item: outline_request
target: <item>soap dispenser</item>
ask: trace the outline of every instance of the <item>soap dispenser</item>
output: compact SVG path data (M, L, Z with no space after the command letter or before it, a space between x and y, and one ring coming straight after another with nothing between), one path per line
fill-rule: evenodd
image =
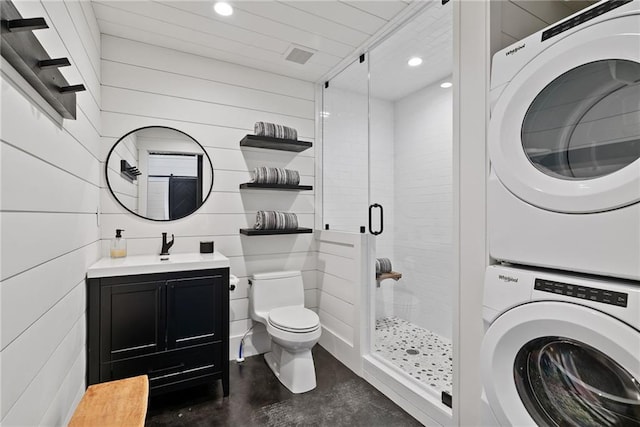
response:
M116 229L116 234L114 239L112 239L110 247L110 254L111 258L119 258L127 256L127 250L126 239L122 237L122 233L123 229Z

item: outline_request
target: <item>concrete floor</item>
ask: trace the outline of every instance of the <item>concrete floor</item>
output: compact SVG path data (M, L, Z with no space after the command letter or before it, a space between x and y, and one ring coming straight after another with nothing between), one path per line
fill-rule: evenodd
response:
M308 393L294 395L278 382L261 355L249 357L242 363L230 362L230 397L223 398L220 384L189 389L151 398L146 421L147 426L350 426L421 426L418 422L373 387L342 364L317 344L313 350L317 378L317 387Z

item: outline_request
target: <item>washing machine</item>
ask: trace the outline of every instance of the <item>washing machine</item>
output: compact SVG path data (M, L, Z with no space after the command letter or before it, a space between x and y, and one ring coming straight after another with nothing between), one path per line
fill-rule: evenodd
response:
M631 281L590 277L531 268L527 269L504 266L491 266L486 269L483 314L485 330L480 356L485 411L482 425L493 426L640 426L640 287Z
M488 215L489 249L492 257L500 261L630 279L640 280L640 0L617 0L600 2L495 54L491 74L491 115L488 136L488 145L491 167L488 185Z

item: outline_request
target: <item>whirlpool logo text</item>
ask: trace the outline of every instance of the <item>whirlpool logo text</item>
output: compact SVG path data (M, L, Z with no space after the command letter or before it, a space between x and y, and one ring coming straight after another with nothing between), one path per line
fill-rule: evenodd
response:
M518 278L512 277L511 276L499 275L498 278L503 281L509 283L516 283L518 282Z

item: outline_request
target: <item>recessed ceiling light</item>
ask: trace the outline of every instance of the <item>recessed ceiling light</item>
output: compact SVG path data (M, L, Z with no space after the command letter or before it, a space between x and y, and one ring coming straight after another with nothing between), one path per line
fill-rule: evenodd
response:
M418 57L413 57L408 60L408 65L413 67L418 66L423 62L422 58Z
M233 14L233 10L232 6L228 3L224 2L216 2L214 6L214 8L215 12L222 16L229 16Z
M326 118L330 117L331 113L327 111L321 111L320 113L321 117Z
M452 83L450 82L444 82L439 86L442 88L448 88L452 87Z

